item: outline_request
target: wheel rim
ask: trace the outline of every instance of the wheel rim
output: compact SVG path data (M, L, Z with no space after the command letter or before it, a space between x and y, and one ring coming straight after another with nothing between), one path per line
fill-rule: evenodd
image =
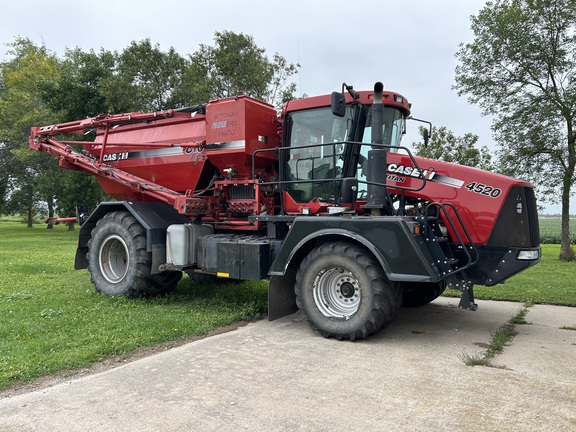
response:
M127 245L123 239L117 235L109 235L104 241L100 249L99 258L99 263L102 274L107 281L111 283L118 283L124 278L127 272L129 263L129 257Z
M313 297L318 310L326 317L331 318L348 319L357 312L361 299L361 291L359 283L356 277L351 273L343 269L337 268L334 268L321 271L315 278L313 285Z

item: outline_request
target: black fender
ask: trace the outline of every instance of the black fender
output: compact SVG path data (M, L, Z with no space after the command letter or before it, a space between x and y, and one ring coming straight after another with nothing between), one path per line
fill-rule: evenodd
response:
M360 244L373 254L380 264L389 280L400 282L438 282L441 277L427 248L416 227L417 223L413 219L401 217L369 217L363 216L341 217L304 217L296 218L275 258L270 271L269 298L269 319L273 320L296 311L294 288L295 276L302 260L313 248L326 241L350 241Z
M103 202L95 209L81 226L79 236L78 246L76 251L75 262L75 269L83 269L87 268L88 264L86 257L88 250L88 242L91 236L91 233L98 220L108 213L119 211L129 211L142 225L146 229L147 247L147 251L152 253L152 274L157 273L159 265L165 263L166 257L166 231L168 227L173 224L184 224L188 222L187 218L176 211L173 207L166 203L160 202L146 202L138 201L134 202L126 201L118 201L116 202Z

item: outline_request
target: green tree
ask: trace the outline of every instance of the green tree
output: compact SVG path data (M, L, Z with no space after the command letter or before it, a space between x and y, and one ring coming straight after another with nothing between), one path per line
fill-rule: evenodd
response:
M190 62L185 72L182 92L197 100L202 101L208 100L213 97L222 98L233 96L243 93L268 102L278 107L283 101L292 99L295 88L295 83L288 83L289 77L297 73L298 65L287 62L285 58L275 53L271 61L266 55L264 49L257 46L252 36L228 31L214 33L214 46L200 45L199 50L190 56Z
M459 61L456 71L456 88L460 95L468 95L469 101L480 105L484 113L494 115L493 130L496 141L500 144L499 163L505 173L521 176L536 183L541 200L555 203L559 195L562 209L561 260L574 260L569 238L569 211L571 192L575 182L576 152L576 138L574 127L576 114L576 0L497 0L489 3L476 15L470 18L474 39L471 43L461 44L456 56Z
M163 52L158 45L152 45L149 39L138 42L133 42L120 53L105 50L84 52L79 48L67 50L60 66L60 77L58 81L44 86L42 96L52 109L65 114L61 121L66 121L95 116L102 113L115 113L135 111L155 111L181 105L181 101L175 100L174 93L180 85L186 60L170 48L167 52Z
M420 142L412 143L416 153L419 156L445 161L478 168L490 171L494 169L492 162L492 157L487 147L475 148L478 141L478 136L472 133L468 133L461 137L457 136L445 127L434 128L430 139L427 146L424 141ZM425 129L421 127L419 132L423 135Z
M8 190L9 190L9 169L10 163L9 159L11 155L9 150L7 146L4 142L0 141L0 214L5 213L6 209L5 209ZM6 89L0 74L0 100L5 95ZM1 74L1 68L0 71Z
M273 72L273 77L268 86L266 98L267 101L278 109L280 108L283 103L293 99L296 92L296 83L288 81L290 77L298 73L299 66L298 64L290 63L282 56L275 52L271 65Z
M132 101L132 110L145 111L156 111L182 105L182 101L176 99L175 91L180 86L187 61L171 47L167 52L163 52L157 44L153 46L148 38L140 42L133 42L117 56L116 74L112 80L108 82L107 95L110 101L114 96L120 106L126 101Z
M52 110L59 113L58 122L65 122L98 115L97 114L110 112L111 102L105 92L105 83L114 77L116 69L117 54L102 49L98 54L94 51L84 52L78 48L67 50L64 57L59 63L59 74L55 80L43 83L41 90L41 97ZM58 169L57 177L58 181L55 186L49 179L53 174L52 166L45 168L40 168L36 179L37 189L41 197L54 197L47 201L48 211L51 218L56 212L59 217L66 217L75 215L75 207L79 205L87 205L92 211L98 202L104 199L104 195L95 177L85 173L74 171ZM91 137L76 136L72 139L77 141L91 139ZM55 160L50 157L46 164L54 164ZM74 223L69 223L69 229L73 229ZM130 107L127 104L119 108Z
M49 124L56 117L42 98L41 88L48 82L56 80L58 75L58 62L55 55L42 46L37 46L27 38L17 38L10 45L9 53L13 58L0 64L1 81L0 104L0 141L4 147L4 151L10 154L11 162L7 169L8 185L7 200L10 211L27 214L28 226L32 227L33 217L42 200L48 203L49 209L53 209L54 193L57 187L57 161L44 154L30 152L28 148L28 139L31 124ZM39 188L39 179L44 187ZM42 177L37 176L42 171Z
M59 217L65 217L76 216L76 206L86 206L89 212L93 211L100 202L106 200L112 200L102 190L93 175L85 172L62 170L58 193L56 197L56 209ZM74 230L74 223L68 223L69 230Z
M41 198L36 190L36 185L37 177L35 171L30 169L20 160L14 159L15 166L11 167L15 180L12 185L6 206L8 213L21 215L25 217L28 227L32 228L35 217L40 211Z
M8 153L5 150L5 146L0 143L0 215L5 213L6 198L7 196L9 180L8 171L8 167L6 157Z
M114 78L116 66L116 54L102 49L98 54L94 51L84 52L79 48L66 50L64 57L60 62L59 69L59 75L56 80L44 83L41 96L51 109L62 114L58 121L62 122L71 121L88 117L93 117L99 114L111 112L112 104L110 98L105 91L105 83ZM124 106L120 106L119 112L123 111Z

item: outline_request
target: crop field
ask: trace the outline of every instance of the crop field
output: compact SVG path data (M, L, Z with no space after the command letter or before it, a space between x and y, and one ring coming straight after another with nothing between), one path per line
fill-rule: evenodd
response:
M561 228L561 219L558 217L540 217L539 220L540 235L542 244L560 244ZM570 224L571 244L576 244L576 218L570 218Z

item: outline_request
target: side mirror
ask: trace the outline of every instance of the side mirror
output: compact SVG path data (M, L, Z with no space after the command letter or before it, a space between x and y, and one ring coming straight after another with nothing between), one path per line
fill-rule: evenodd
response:
M424 129L423 131L423 135L424 145L426 148L429 142L430 135L428 129Z
M336 116L340 117L344 117L346 112L346 105L345 98L343 93L336 92L332 92L331 97L331 105L332 113Z
M422 134L424 141L425 148L428 144L433 132L432 123L428 121L420 119L415 118L411 116L406 119L411 120L416 120L414 121L425 123L429 125L429 127L428 128L423 130L423 134Z

